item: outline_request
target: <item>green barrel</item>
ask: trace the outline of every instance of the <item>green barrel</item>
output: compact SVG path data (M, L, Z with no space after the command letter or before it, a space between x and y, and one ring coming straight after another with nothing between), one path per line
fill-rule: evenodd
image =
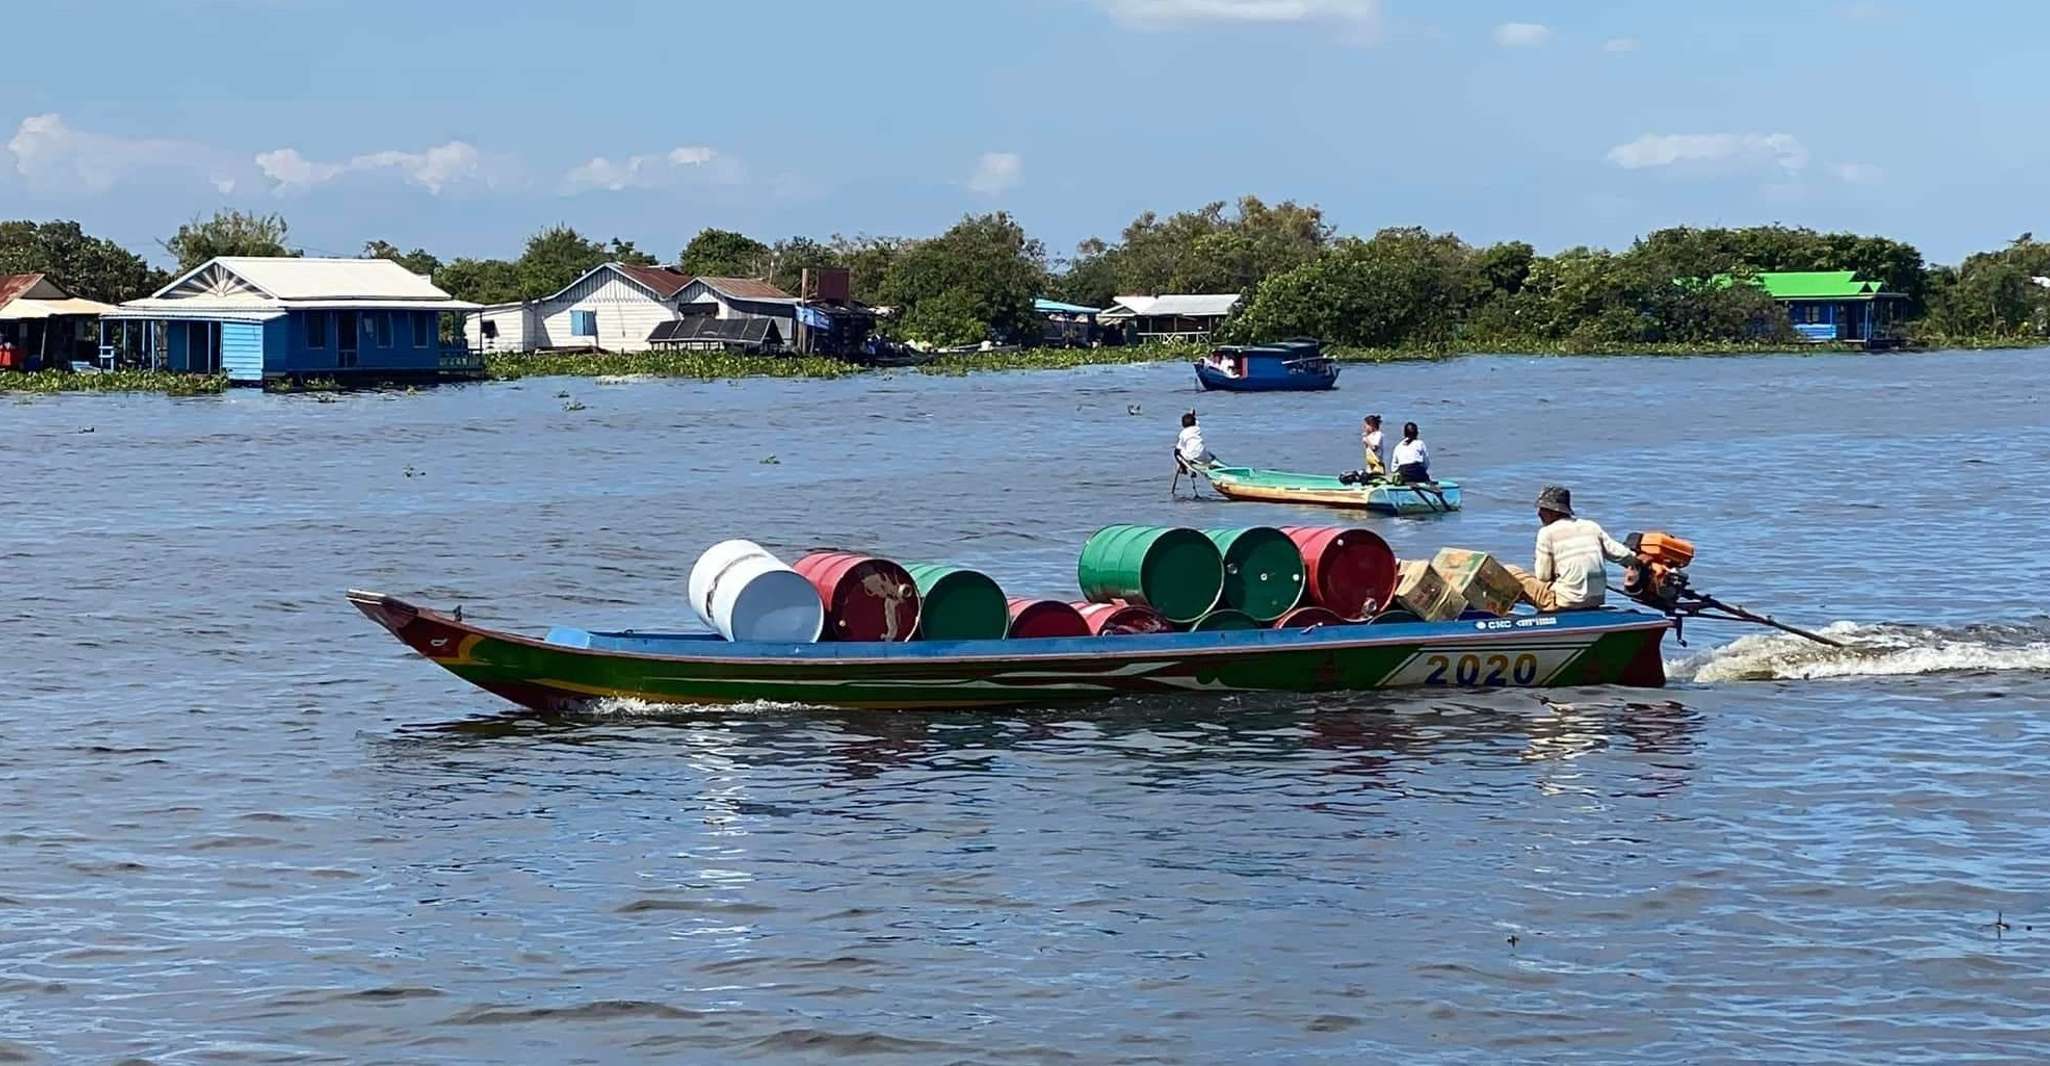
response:
M1083 546L1078 563L1078 579L1085 599L1100 603L1121 599L1150 606L1174 623L1190 623L1203 616L1219 603L1224 577L1224 562L1218 549L1205 534L1190 529L1116 524L1097 531Z
M918 590L922 606L918 634L919 639L934 641L1002 639L1011 623L1005 594L994 580L979 571L939 564L913 564L906 567Z
M1304 562L1300 549L1288 535L1270 526L1239 529L1216 529L1203 531L1222 553L1225 566L1222 601L1261 622L1272 622L1296 607L1304 594Z
M1257 620L1240 610L1225 608L1209 612L1189 627L1189 632L1213 632L1251 630L1264 628Z

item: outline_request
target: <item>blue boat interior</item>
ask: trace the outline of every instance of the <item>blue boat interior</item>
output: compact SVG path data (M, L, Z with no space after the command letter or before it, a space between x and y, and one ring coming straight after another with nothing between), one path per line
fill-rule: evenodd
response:
M600 652L687 657L823 659L860 658L952 658L1098 655L1106 651L1175 653L1234 648L1269 650L1282 647L1353 643L1363 641L1447 639L1472 636L1478 631L1557 632L1563 630L1634 628L1649 622L1665 623L1664 616L1637 610L1605 607L1591 610L1548 614L1520 613L1504 618L1471 611L1459 620L1433 623L1403 620L1285 630L1275 629L1018 640L918 641L905 643L841 642L794 644L731 642L714 633L609 632L557 626L546 632L546 644Z

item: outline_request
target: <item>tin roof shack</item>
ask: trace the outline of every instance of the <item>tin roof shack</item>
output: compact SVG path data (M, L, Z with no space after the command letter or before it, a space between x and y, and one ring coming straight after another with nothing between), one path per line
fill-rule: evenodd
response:
M40 273L0 275L0 370L66 369L76 362L90 362L97 354L93 325L100 315L116 309L111 305L76 297Z
M1071 348L1092 347L1099 342L1098 316L1103 310L1042 298L1034 301L1034 313L1042 322L1041 346Z
M528 352L551 350L637 351L647 349L651 330L678 317L675 298L693 280L691 276L669 268L611 262L599 265L554 294L535 300L484 306L465 318L464 333L470 342L486 352Z
M479 309L477 304L456 300L424 278L389 260L264 257L218 257L185 273L148 298L128 302L101 318L101 361L108 366L127 361L175 372L226 374L232 383L256 384L279 379L327 378L342 381L431 381L481 372L481 357L445 335L454 333L454 317Z
M758 279L704 276L695 278L680 290L676 298L679 315L685 319L698 317L724 321L766 319L775 324L776 346L763 351L781 350L782 342L796 335L797 309L802 301L767 281Z
M1753 276L1754 281L1787 310L1794 331L1809 343L1855 343L1871 348L1891 347L1901 343L1901 327L1907 296L1883 291L1878 282L1860 280L1853 271L1762 272ZM1735 281L1730 275L1716 275L1710 283L1726 287Z
M871 355L870 339L876 324L876 312L852 298L852 272L844 268L806 268L801 275L801 299L795 309L795 335L791 338L793 349L802 354L861 360Z
M1122 296L1114 298L1113 306L1096 316L1102 325L1119 327L1129 340L1140 343L1156 341L1207 341L1212 333L1232 312L1243 299L1238 293L1222 294L1174 294L1155 296Z

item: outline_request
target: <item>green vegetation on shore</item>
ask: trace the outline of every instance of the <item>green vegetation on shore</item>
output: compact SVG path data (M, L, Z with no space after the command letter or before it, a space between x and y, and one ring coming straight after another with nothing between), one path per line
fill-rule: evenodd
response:
M144 370L124 370L112 372L81 373L50 369L30 372L0 372L0 393L48 394L94 392L151 392L174 396L214 395L225 391L230 383L226 376L176 373Z
M836 360L818 357L777 357L717 352L652 352L619 354L566 352L530 354L489 353L485 357L486 376L491 380L516 380L528 377L559 376L638 376L725 379L749 377L782 377L833 378L864 372L862 367Z

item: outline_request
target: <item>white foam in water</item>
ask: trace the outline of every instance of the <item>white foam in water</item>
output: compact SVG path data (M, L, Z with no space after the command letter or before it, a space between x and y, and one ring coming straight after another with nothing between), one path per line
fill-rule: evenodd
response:
M654 376L650 374L626 374L622 375L599 375L594 380L595 384L602 385L611 385L632 384L654 380Z
M636 698L609 697L596 700L584 706L578 716L594 720L669 719L716 715L729 716L759 715L802 710L807 705L785 702L761 700L730 704L699 704L654 702Z
M1960 629L1837 622L1821 630L1821 634L1847 643L1849 648L1831 648L1778 632L1747 636L1703 654L1667 663L1669 677L1706 683L1753 680L1791 680L1870 676L1902 676L1971 671L2050 671L2050 630L2040 625L1973 626Z

